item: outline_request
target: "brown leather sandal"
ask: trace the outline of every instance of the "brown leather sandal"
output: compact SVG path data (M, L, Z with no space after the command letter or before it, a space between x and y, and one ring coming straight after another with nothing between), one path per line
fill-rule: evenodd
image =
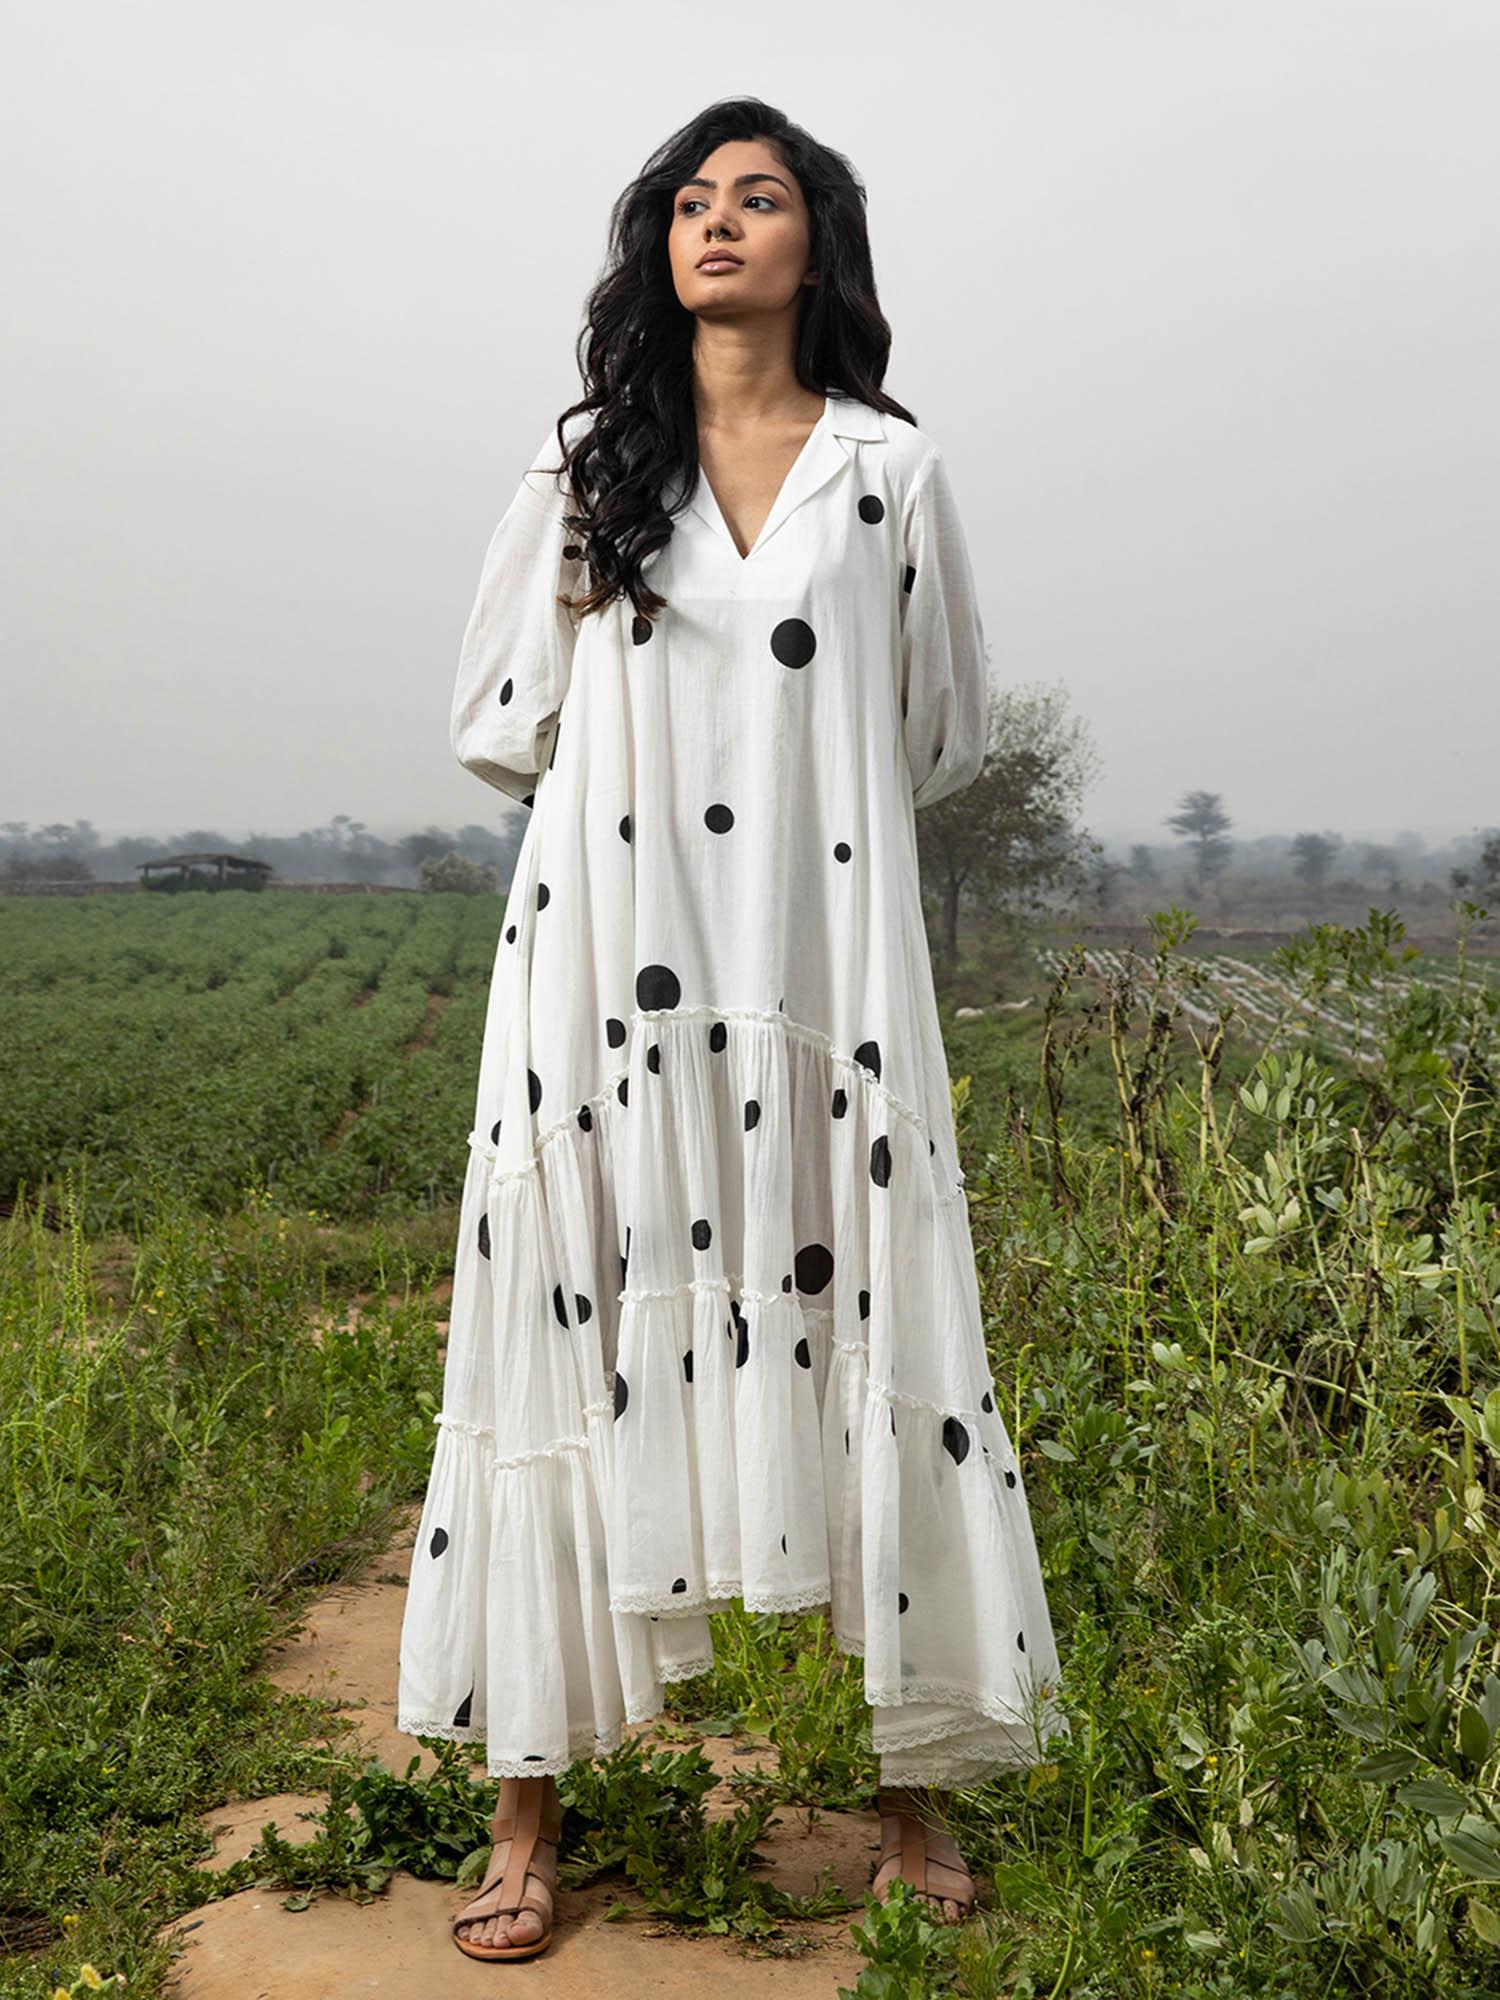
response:
M876 1796L881 1818L881 1849L872 1871L872 1892L881 1900L890 1880L899 1873L913 1892L959 1903L959 1918L950 1920L935 1906L932 1914L937 1922L962 1922L973 1908L976 1888L950 1832L923 1816L914 1797L904 1789L881 1790ZM952 1859L939 1858L932 1849L943 1842L951 1851Z
M483 1960L525 1959L545 1951L552 1939L553 1905L562 1810L556 1787L528 1780L525 1794L518 1779L502 1778L492 1828L493 1843L511 1842L504 1863L497 1862L493 1853L485 1878L471 1902L452 1918L453 1941L464 1954ZM458 1934L458 1925L518 1914L529 1909L543 1919L545 1927L538 1938L514 1944L480 1944Z

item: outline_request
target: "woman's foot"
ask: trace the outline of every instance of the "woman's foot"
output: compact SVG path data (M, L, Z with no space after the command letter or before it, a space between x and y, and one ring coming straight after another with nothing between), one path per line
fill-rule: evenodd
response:
M553 1896L557 1878L557 1846L561 1812L554 1776L538 1778L502 1778L493 1824L496 1835L482 1888L453 1920L453 1935L460 1948L505 1949L520 1953L546 1942L551 1933ZM518 1839L526 1851L524 1874L507 1885L512 1847ZM499 1830L518 1827L516 1834Z
M953 1838L938 1822L935 1809L936 1793L921 1794L906 1787L882 1787L876 1797L881 1820L880 1856L872 1884L872 1894L883 1901L891 1880L900 1874L913 1894L930 1904L934 1919L949 1923L961 1922L973 1906L976 1887Z

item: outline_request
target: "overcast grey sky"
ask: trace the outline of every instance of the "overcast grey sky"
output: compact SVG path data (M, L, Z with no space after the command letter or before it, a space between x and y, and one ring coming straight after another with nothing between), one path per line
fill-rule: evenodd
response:
M1453 833L1500 822L1500 258L1500 5L1484 0L1270 0L858 6L508 6L65 1L11 14L4 99L5 684L0 817L129 831L289 831L346 811L382 833L500 816L509 803L456 765L446 738L452 675L485 544L539 435L577 391L573 342L614 196L663 136L715 97L758 93L848 155L866 182L880 297L895 334L887 385L947 451L1001 680L1063 683L1104 764L1084 814L1106 837L1171 839L1160 823L1190 786L1221 791L1239 832Z

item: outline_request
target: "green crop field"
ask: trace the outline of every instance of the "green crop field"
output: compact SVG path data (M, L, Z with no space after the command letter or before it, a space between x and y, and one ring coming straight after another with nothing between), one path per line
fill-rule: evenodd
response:
M1500 1994L1500 1469L1500 981L1480 955L1413 956L1394 921L1311 928L1283 951L1197 950L1179 911L1137 952L1101 951L1053 933L1017 942L973 1009L942 1008L993 1364L1027 1475L1061 1647L1072 1738L1027 1775L954 1795L951 1822L989 1905L956 1931L932 1927L909 1899L848 1910L866 1959L859 2000L1263 1996L1466 2000ZM449 1878L483 1838L495 1788L451 1745L429 1778L362 1769L328 1700L279 1692L259 1667L309 1597L364 1566L423 1487L499 899L446 894L344 898L271 894L7 900L0 913L0 1996L43 2000L93 1966L145 1996L165 1990L168 1919L253 1881L278 1894L378 1892L395 1867ZM715 1616L716 1671L669 1690L683 1739L745 1727L772 1740L776 1766L736 1776L733 1818L705 1821L703 1761L624 1750L565 1779L564 1889L604 1876L659 1920L769 1942L797 1905L750 1868L754 1830L777 1803L867 1807L875 1775L858 1664L837 1654L819 1616L747 1616L737 1601ZM273 1835L226 1874L205 1874L199 1813L223 1800L308 1788L331 1794L317 1838L294 1849ZM958 990L973 1001L996 943L970 934Z

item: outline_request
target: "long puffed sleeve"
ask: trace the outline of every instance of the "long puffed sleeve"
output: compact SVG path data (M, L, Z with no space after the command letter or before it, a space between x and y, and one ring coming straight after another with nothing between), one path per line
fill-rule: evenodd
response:
M903 732L916 809L968 786L981 772L988 745L990 690L984 638L966 542L945 461L937 448L918 467L903 512L905 568L901 603Z
M551 758L561 707L570 682L577 621L556 599L558 591L577 589L582 567L562 518L572 505L565 478L556 470L561 464L555 432L550 429L491 538L483 563L477 594L463 638L451 709L450 734L453 751L466 770L525 803Z

